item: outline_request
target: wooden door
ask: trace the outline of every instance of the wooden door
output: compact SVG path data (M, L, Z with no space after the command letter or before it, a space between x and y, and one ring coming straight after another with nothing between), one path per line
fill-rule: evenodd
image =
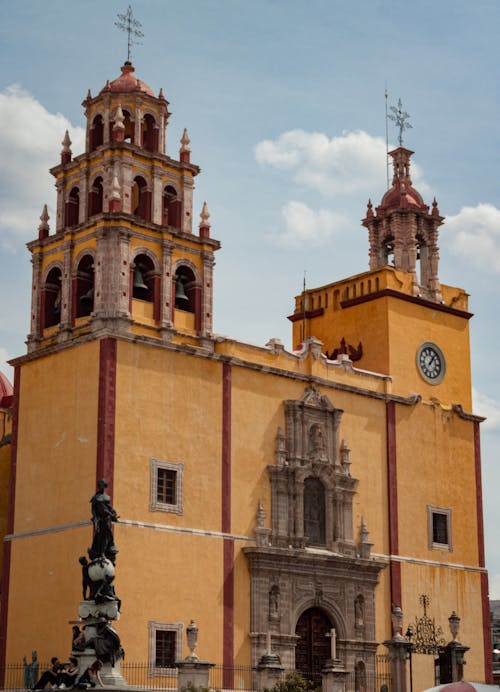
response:
M296 669L306 678L321 683L321 671L331 654L331 642L330 637L326 635L330 632L332 625L326 614L320 608L311 608L304 612L297 621L296 634L299 638L296 647Z

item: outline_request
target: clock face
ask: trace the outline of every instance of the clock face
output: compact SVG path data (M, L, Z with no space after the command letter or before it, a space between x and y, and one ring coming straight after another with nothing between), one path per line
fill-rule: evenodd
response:
M422 377L430 384L438 384L443 380L445 373L445 360L442 352L437 345L430 342L424 342L419 348L417 352L417 366Z

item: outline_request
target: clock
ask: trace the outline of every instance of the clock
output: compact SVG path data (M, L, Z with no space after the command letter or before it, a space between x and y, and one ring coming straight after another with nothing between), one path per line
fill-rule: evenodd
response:
M425 381L433 385L438 384L442 381L445 375L446 367L444 355L440 348L435 344L431 342L425 342L418 348L416 358L418 371Z

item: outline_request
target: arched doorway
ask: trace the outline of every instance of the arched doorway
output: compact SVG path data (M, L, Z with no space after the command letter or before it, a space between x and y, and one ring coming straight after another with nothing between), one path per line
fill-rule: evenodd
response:
M321 671L327 661L331 656L331 639L328 635L333 626L329 618L324 611L319 608L310 608L303 613L298 620L295 633L299 638L296 645L295 664L296 669L304 677L317 683L321 683Z

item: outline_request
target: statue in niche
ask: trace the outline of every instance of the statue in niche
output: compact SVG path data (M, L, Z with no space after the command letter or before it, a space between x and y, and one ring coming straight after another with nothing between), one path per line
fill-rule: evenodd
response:
M319 479L310 477L305 480L304 485L304 535L309 545L325 545L325 493L323 484Z
M278 586L274 585L271 589L269 593L269 620L278 620L280 616L280 591Z
M364 625L364 599L362 595L358 595L355 600L354 604L355 614L355 626L361 629Z
M326 444L323 430L321 426L317 424L311 426L309 433L309 454L314 458L324 458L326 455Z

